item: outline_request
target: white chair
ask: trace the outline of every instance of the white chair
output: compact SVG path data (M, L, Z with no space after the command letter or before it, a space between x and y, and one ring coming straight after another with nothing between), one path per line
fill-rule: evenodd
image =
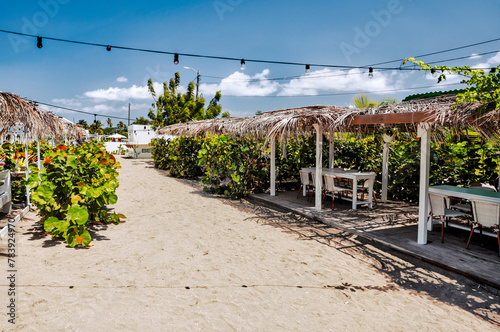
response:
M361 199L364 199L364 194L367 193L368 195L369 191L369 185L370 179L366 179L363 183L362 185L358 185L357 188L358 193L361 193ZM375 205L377 202L375 192L373 189L372 196L373 194L373 198Z
M322 205L324 202L325 196L329 194L332 196L332 211L334 207L335 192L336 193L341 193L351 191L352 193L352 190L348 188L340 187L335 184L335 178L331 176L327 175L323 175L324 185L324 190L323 194Z
M300 170L299 173L300 174L301 184L298 193L297 197L298 199L302 189L302 188L306 188L306 195L308 199L309 197L309 193L313 191L313 183L310 179L310 173L304 170Z
M315 174L311 173L308 173L310 183L311 193L310 198L310 202L312 202L313 198L314 195L313 195L315 191L317 186L316 185L316 178Z
M474 220L472 224L471 231L466 247L468 249L472 236L476 228L479 228L481 235L483 228L489 228L493 230L497 235L497 239L499 246L499 256L500 254L500 235L499 231L500 223L500 205L481 201L471 201L474 218Z
M429 219L430 217L441 220L441 242L444 243L444 224L448 222L448 218L455 217L464 216L468 216L468 214L459 211L453 210L447 208L446 203L445 197L437 194L429 193L429 200L430 206Z

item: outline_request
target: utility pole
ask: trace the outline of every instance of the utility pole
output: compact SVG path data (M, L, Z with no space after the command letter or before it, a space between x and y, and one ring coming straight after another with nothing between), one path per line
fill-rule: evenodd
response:
M200 73L199 69L197 72L194 68L188 67L183 67L186 69L190 69L196 72L197 74L196 92L196 100L198 99L199 89Z
M196 92L196 101L198 98L199 87L200 77L200 72L198 69L197 73L197 77Z
M130 102L128 105L128 126L130 126Z

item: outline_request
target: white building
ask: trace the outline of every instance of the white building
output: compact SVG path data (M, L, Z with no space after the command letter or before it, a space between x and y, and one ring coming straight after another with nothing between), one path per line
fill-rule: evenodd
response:
M166 139L170 138L172 139L175 137L168 135L159 135L153 130L152 126L148 125L130 125L128 128L128 142L124 144L132 151L132 155L134 159L151 158L152 156L151 151L151 147L149 144L153 138L160 138L162 137Z

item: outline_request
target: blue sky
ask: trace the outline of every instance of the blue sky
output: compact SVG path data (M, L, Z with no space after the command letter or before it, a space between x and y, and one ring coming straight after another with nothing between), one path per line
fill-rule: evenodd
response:
M0 16L0 29L63 39L172 52L303 63L324 64L355 67L404 58L500 38L500 4L497 0L477 1L413 1L409 0L369 1L263 1L259 0L159 1L114 1L41 0L37 1L3 1ZM373 79L368 79L367 69L352 68L348 70L313 66L310 73L306 75L304 66L284 65L246 62L246 70L241 70L239 62L181 56L179 65L173 64L173 56L115 49L108 52L105 48L43 40L43 49L36 48L36 39L0 33L0 90L38 101L107 116L127 117L129 102L132 118L146 116L153 101L146 88L147 79L152 78L158 89L178 71L183 87L196 78L196 73L185 65L201 72L200 92L209 101L216 90L222 90L222 108L233 116L252 116L258 110L265 111L319 104L348 106L359 91L367 93L373 101L389 96L400 100L409 94L459 88L460 77L451 77L439 87L431 76L418 71L375 70ZM463 65L492 67L500 64L500 40L477 46L421 58L427 62L434 61L444 65ZM93 116L43 106L71 120L93 120ZM400 68L400 61L378 66ZM456 61L444 61L458 57L467 57ZM104 124L107 117L98 117Z

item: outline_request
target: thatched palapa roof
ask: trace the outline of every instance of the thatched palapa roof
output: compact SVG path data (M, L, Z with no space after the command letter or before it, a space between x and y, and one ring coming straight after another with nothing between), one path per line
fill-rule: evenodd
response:
M227 133L235 129L232 129L239 126L239 124L246 118L232 117L228 117L224 118L219 118L203 120L192 121L183 123L179 123L160 128L157 132L162 135L167 134L167 135L180 136L184 135L189 136L199 136L204 135L208 133L213 134L220 134Z
M314 133L313 124L319 124L325 132L355 132L380 130L390 127L398 127L406 131L416 131L419 123L428 123L432 129L439 129L445 127L452 127L456 129L471 128L486 137L498 137L500 132L498 124L500 110L492 110L480 115L481 103L463 103L455 106L456 95L444 95L432 98L412 100L373 108L362 109L334 106L311 106L266 112L256 116L244 118L215 119L176 124L159 129L159 133L164 134L196 136L209 132L218 134L223 133L239 136L251 135L269 137L277 134L283 138L308 133Z
M59 117L49 112L42 110L37 106L30 102L24 100L18 96L7 92L0 92L0 135L4 135L10 128L21 127L25 127L29 136L35 138L61 137L67 134L74 136L80 137L85 134L84 130L79 126L73 124L69 125Z

